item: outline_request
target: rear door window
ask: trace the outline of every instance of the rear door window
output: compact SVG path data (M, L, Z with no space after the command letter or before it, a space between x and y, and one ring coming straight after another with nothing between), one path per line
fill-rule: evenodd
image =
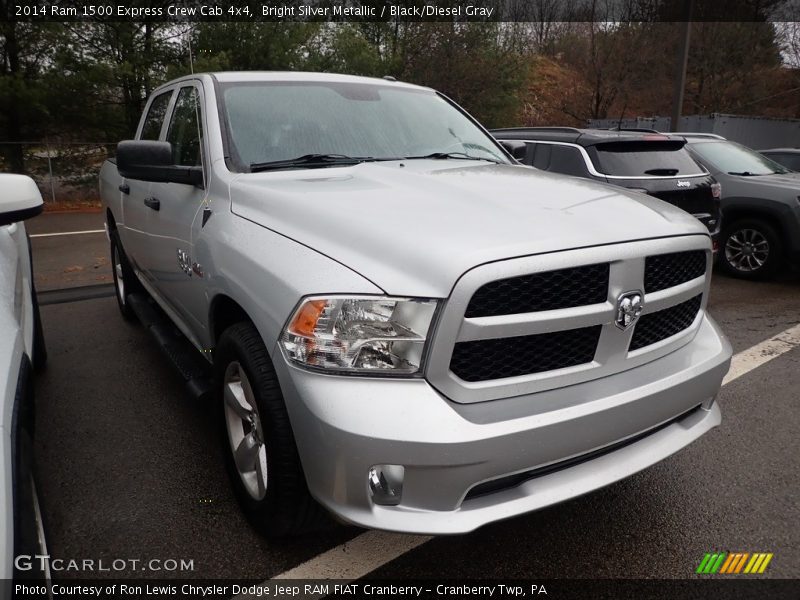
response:
M535 144L532 161L532 165L536 168L544 170L549 170L551 153L551 145L538 143L539 144Z
M692 158L686 150L682 141L623 141L597 144L589 148L589 154L597 171L606 175L625 177L658 176L685 176L702 174L703 170Z
M577 148L569 146L554 145L552 146L549 171L570 175L579 176L586 176L587 170L583 159L580 152Z

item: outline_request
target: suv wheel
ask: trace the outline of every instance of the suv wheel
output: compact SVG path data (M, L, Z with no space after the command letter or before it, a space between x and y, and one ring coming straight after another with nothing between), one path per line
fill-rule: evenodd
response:
M111 240L110 247L112 266L112 272L117 301L121 314L125 319L131 321L136 319L135 315L128 302L128 298L131 294L142 290L141 284L138 280L125 254L120 241L119 234L116 230L113 230L110 235Z
M253 324L243 322L232 326L223 333L215 350L215 364L218 401L221 408L222 442L226 465L238 500L252 523L265 535L276 538L314 530L327 521L326 514L309 494L291 426L277 378L265 345Z
M746 219L735 222L726 228L722 236L720 257L722 266L726 272L737 277L748 279L758 279L767 277L775 273L780 265L782 246L780 236L771 225L759 219Z

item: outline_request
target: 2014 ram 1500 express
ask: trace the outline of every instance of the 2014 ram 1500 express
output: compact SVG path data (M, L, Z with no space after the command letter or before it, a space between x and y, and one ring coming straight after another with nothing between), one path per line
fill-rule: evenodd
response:
M286 535L306 528L326 509L345 521L372 528L433 534L458 533L583 494L632 474L671 455L721 422L715 398L730 362L731 347L705 310L711 275L711 246L707 229L686 212L643 194L520 166L474 119L434 90L393 81L324 74L250 72L193 75L168 83L152 93L134 140L120 143L115 161L105 162L100 177L119 305L124 316L164 314L213 369L213 389L233 484L246 513L269 535ZM156 337L168 347L176 338L155 324ZM170 353L195 385L198 380L174 349Z

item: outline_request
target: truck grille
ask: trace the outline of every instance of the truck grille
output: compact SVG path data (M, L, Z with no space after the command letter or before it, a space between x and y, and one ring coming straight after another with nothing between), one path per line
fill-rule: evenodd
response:
M706 253L701 250L664 254L647 257L645 263L644 292L651 293L672 287L696 278L704 274L706 270Z
M636 324L629 350L637 350L668 338L688 328L694 321L701 306L702 298L701 294L675 306L656 312L642 316Z
M583 248L486 263L468 271L457 281L439 319L424 371L429 382L452 401L469 403L530 394L600 378L642 365L670 353L691 340L708 286L707 270L710 259L707 240L698 235ZM621 296L643 292L643 312L632 326L623 329L617 321Z
M506 315L566 308L605 302L608 294L609 264L604 263L543 272L489 282L477 290L470 300L465 316L469 318Z
M450 369L463 380L471 382L482 381L537 373L589 363L593 360L602 327L598 326L534 335L455 343Z

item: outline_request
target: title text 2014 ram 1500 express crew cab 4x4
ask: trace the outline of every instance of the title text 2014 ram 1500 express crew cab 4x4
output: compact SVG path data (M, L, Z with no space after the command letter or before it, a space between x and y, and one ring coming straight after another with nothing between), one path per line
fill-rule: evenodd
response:
M119 305L124 316L135 314L148 326L195 390L203 391L203 373L179 344L176 327L198 363L213 367L213 388L232 482L246 513L268 535L285 535L305 529L326 509L344 521L371 528L434 534L458 533L571 498L626 477L674 453L721 422L715 398L730 362L731 347L705 310L710 282L711 245L708 230L688 213L644 194L520 166L475 120L434 90L394 81L324 74L251 72L192 75L166 84L152 93L134 140L119 143L116 160L105 162L100 175Z

